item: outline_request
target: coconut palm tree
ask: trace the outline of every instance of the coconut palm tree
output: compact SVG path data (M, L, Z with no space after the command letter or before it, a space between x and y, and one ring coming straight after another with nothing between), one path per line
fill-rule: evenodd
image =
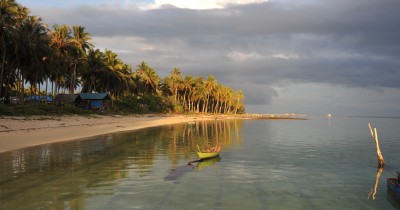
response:
M19 28L22 24L23 21L27 16L29 12L27 8L20 5L14 0L2 0L0 3L0 52L0 97L4 96L3 92L3 88L10 85L5 81L6 77L9 82L11 78L6 76L11 74L10 73L14 72L17 67L18 63L18 57L16 53L18 50L19 44L18 40L19 32Z
M47 59L52 52L49 46L49 41L48 30L45 24L42 23L40 18L34 16L30 16L26 18L26 19L20 29L21 34L19 38L19 42L21 45L18 52L20 71L23 80L25 79L35 88L46 81L50 74L50 59Z
M237 114L238 111L240 106L244 105L243 104L242 102L245 97L242 90L239 90L235 95L235 103L234 114Z
M187 75L189 76L185 76L183 82L183 91L182 96L183 94L182 103L184 104L182 104L185 111L190 111L190 96L192 89L193 80L193 76L191 75Z
M85 69L82 73L82 92L91 92L96 91L98 80L99 77L100 79L101 72L106 71L107 69L106 61L103 53L98 49L94 50L95 49L89 49L88 51L87 64Z
M205 84L204 85L203 78L200 76L198 76L195 80L193 91L194 101L193 111L198 112L196 113L200 112L200 105L205 105L205 101L207 96Z
M182 79L182 74L180 70L180 69L175 67L171 73L170 73L169 77L171 81L171 85L173 90L174 100L175 98L175 103L177 102L178 98L178 91L182 89L183 85L182 84L183 80Z
M156 72L155 72L153 68L149 67L143 60L141 64L137 65L136 72L135 71L136 77L137 79L142 88L142 94L157 94L158 87L159 85L160 79Z
M80 26L78 25L74 25L73 28L73 35L69 40L69 44L72 45L71 48L72 61L73 65L72 71L70 75L70 83L69 81L70 86L69 88L70 94L74 93L75 86L80 83L78 81L77 83L77 78L83 70L86 63L85 61L87 57L87 53L86 55L87 50L93 47L93 43L90 43L91 38L91 34L86 32L85 31L85 27Z
M51 76L52 82L56 85L53 85L54 90L53 95L56 95L56 91L58 91L60 85L63 85L59 81L63 75L63 74L67 75L67 71L71 60L69 53L70 46L71 30L68 25L61 25L55 24L52 31L50 33L50 46L55 50L56 54L56 62L57 64L53 70L54 71L52 77Z
M203 112L206 113L208 112L210 99L213 94L214 91L217 83L217 81L213 75L210 75L205 82L206 94L206 98L205 105L203 107Z

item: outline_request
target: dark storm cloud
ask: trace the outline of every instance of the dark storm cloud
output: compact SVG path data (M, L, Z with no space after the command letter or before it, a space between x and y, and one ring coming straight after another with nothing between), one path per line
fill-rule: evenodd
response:
M266 88L264 100L250 95L251 85L280 85L291 82L308 83L324 83L354 87L366 87L370 88L383 87L400 88L400 11L400 1L396 0L323 0L309 3L271 2L228 7L224 9L206 10L193 10L176 8L171 6L150 10L141 10L135 7L125 8L113 6L82 7L70 9L48 9L32 8L33 12L43 17L46 22L62 24L79 24L87 27L88 31L95 37L122 37L126 36L139 37L142 44L154 45L155 49L146 51L134 49L131 57L137 59L130 61L133 66L141 60L145 60L165 75L175 66L180 67L185 74L204 75L213 74L221 83L228 84L237 89L243 88L247 96L247 103L254 104L268 103L277 93L270 87ZM111 42L107 48L113 49Z

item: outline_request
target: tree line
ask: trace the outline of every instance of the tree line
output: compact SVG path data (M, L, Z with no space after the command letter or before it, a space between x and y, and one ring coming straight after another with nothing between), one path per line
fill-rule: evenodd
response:
M154 69L144 61L137 65L135 69L121 60L115 52L107 49L103 51L96 49L91 41L92 37L83 26L75 25L71 27L67 25L55 25L50 28L44 23L40 17L30 15L29 9L19 4L14 0L1 0L0 5L0 98L5 98L12 95L18 97L22 100L28 94L33 95L44 94L54 96L60 93L73 93L80 88L82 92L109 92L116 104L127 105L137 104L156 103L158 108L152 111L198 112L209 113L236 113L244 112L243 92L234 90L221 84L210 74L206 80L199 76L183 75L179 68L174 68L169 75L164 78L160 78Z

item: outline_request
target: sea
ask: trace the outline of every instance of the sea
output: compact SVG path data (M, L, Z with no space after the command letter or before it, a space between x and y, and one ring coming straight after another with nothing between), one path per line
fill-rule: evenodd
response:
M400 209L400 202L386 188L386 178L397 177L396 171L400 171L400 118L368 117L336 117L310 116L305 119L251 120L238 119L197 121L193 123L184 123L109 134L59 143L49 144L0 153L0 210L77 209L136 209L157 210L236 209L240 210L275 209L372 209ZM200 149L220 144L222 148L219 157L199 162L196 152ZM375 140L371 136L368 123L377 128L380 148L386 164L383 168L378 168Z

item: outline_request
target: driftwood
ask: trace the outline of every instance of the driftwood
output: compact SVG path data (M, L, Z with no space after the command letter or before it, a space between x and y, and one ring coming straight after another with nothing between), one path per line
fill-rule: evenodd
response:
M382 168L385 164L383 156L380 150L379 144L378 137L377 129L375 127L373 130L370 123L368 123L369 128L371 133L371 135L374 139L376 144L377 155L378 161L378 168Z

